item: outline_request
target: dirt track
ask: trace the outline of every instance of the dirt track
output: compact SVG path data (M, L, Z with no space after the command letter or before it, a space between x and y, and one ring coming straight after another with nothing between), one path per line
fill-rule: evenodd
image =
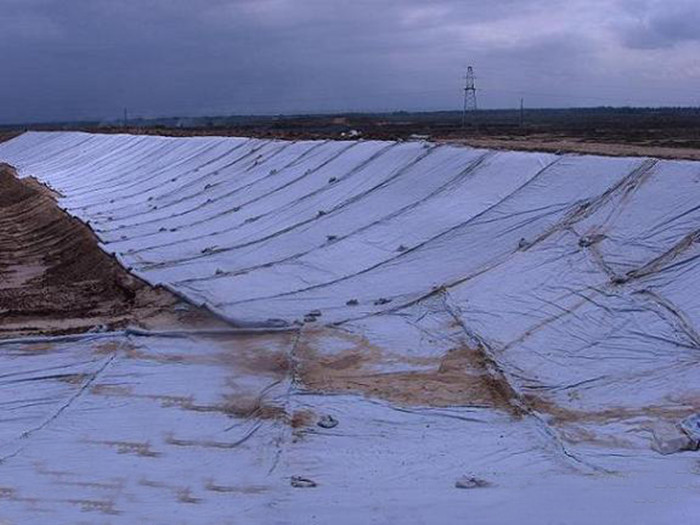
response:
M0 164L0 315L0 337L12 337L33 334L60 334L82 332L92 329L119 329L129 325L147 328L169 328L186 324L213 324L207 314L181 302L167 291L153 288L127 273L116 261L101 250L91 229L59 209L51 192L33 179L18 179L10 166Z

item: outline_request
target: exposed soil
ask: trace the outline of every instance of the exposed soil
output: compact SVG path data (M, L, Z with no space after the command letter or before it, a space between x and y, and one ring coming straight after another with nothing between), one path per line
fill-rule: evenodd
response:
M502 150L541 151L542 152L559 153L563 152L607 156L651 157L666 159L700 160L700 149L694 148L633 144L594 142L573 138L563 138L542 136L536 137L506 137L455 139L444 140L445 143L466 145L472 147Z
M241 334L199 335L199 340L208 347L206 352L193 353L154 352L147 347L121 342L107 342L95 344L94 351L99 354L112 354L120 350L125 358L164 364L177 364L183 366L215 366L230 370L224 390L218 402L200 403L192 396L142 394L135 392L132 387L121 384L101 384L90 387L91 394L113 397L126 397L150 400L166 407L175 407L183 410L204 413L219 413L238 418L265 420L275 420L289 423L292 427L308 426L309 418L300 413L288 414L283 404L266 398L264 394L268 386L282 383L291 373L287 349L291 347L295 336L295 332L282 332L270 334Z
M22 133L19 131L0 131L0 143L10 140L16 137Z
M113 397L139 398L188 411L222 413L236 418L281 421L296 430L316 425L320 415L305 409L289 412L283 395L271 393L271 387L290 381L301 391L328 394L358 394L369 398L380 399L401 407L446 407L465 406L495 408L518 418L523 415L514 402L514 394L505 380L491 373L482 349L459 345L443 354L429 357L413 357L371 344L364 337L332 328L318 328L309 331L266 334L209 336L211 351L204 355L166 352L151 352L148 348L132 345L122 345L117 349L112 342L97 345L96 352L108 354L121 349L126 358L186 366L221 366L231 371L219 401L202 403L191 396L141 394L124 384L99 384L91 387L91 394Z
M541 396L527 395L526 402L536 411L547 414L551 424L564 426L573 423L605 423L622 421L634 419L642 420L646 418L651 421L665 420L674 423L696 413L700 410L700 399L669 400L666 404L649 406L637 408L615 407L589 411L575 410L561 406Z
M202 311L184 304L175 296L163 289L156 289L131 275L98 247L96 237L88 227L59 208L54 194L34 179L18 179L12 167L0 164L0 337L14 337L32 334L53 335L84 332L93 329L120 329L128 325L152 329L180 326L184 323L199 325L215 323L210 316Z
M485 357L480 349L463 346L456 347L439 357L433 358L408 359L398 354L394 355L367 342L363 338L347 335L347 349L330 355L321 351L324 345L322 332L305 334L295 351L296 371L300 385L310 390L332 393L357 393L370 397L383 399L397 405L446 407L453 406L482 406L501 409L515 416L520 416L512 401L513 394L509 386L489 372ZM401 371L383 371L389 364L394 365L403 364Z

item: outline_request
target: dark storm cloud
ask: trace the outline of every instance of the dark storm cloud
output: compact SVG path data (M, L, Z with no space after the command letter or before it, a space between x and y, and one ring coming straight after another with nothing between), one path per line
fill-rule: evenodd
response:
M694 41L700 41L700 4L697 0L653 1L638 1L630 1L626 6L633 19L625 27L623 33L624 42L632 48L647 49L667 48L683 42Z
M659 41L692 32L657 14L657 4L619 0L432 0L51 0L0 0L0 121L93 118L115 118L126 105L135 116L349 110L432 109L459 107L461 74L468 63L476 65L484 106L513 106L523 94L536 105L566 105L625 102L626 81L649 64L637 61L634 50L649 32ZM593 92L580 87L585 83L602 86Z

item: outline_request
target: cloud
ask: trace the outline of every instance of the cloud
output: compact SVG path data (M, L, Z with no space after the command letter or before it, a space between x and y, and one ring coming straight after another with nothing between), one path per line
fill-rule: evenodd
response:
M643 78L651 63L672 64L686 72L686 80L672 79L673 87L692 90L694 52L674 49L675 43L690 42L695 35L687 21L697 14L692 1L656 2L645 0L453 0L167 0L0 0L0 71L9 81L0 82L0 121L43 120L116 117L127 106L132 114L146 116L370 110L459 108L463 70L467 64L475 65L484 106L512 107L523 93L539 105L572 105L625 102L624 92L632 81ZM653 56L644 51L652 46L657 50ZM648 93L657 97L659 85Z
M622 27L622 38L625 45L635 49L650 49L669 48L685 42L700 42L700 4L695 0L654 0L628 2L627 8L630 19Z

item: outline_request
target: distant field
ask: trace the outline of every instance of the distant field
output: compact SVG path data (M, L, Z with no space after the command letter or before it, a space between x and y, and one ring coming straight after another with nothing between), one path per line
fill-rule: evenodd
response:
M213 135L303 139L314 138L342 139L358 134L364 138L393 140L423 137L438 141L446 140L484 147L548 151L569 151L611 155L651 156L669 158L700 159L700 108L666 108L656 109L634 108L579 108L575 109L536 109L521 111L511 110L484 110L468 115L466 125L462 127L462 115L459 111L418 113L404 112L376 114L345 114L323 115L212 117L192 118L138 119L129 120L126 126L113 123L73 122L26 126L9 126L0 131L0 142L10 133L25 129L48 130L81 130L105 133L130 133L181 136Z

